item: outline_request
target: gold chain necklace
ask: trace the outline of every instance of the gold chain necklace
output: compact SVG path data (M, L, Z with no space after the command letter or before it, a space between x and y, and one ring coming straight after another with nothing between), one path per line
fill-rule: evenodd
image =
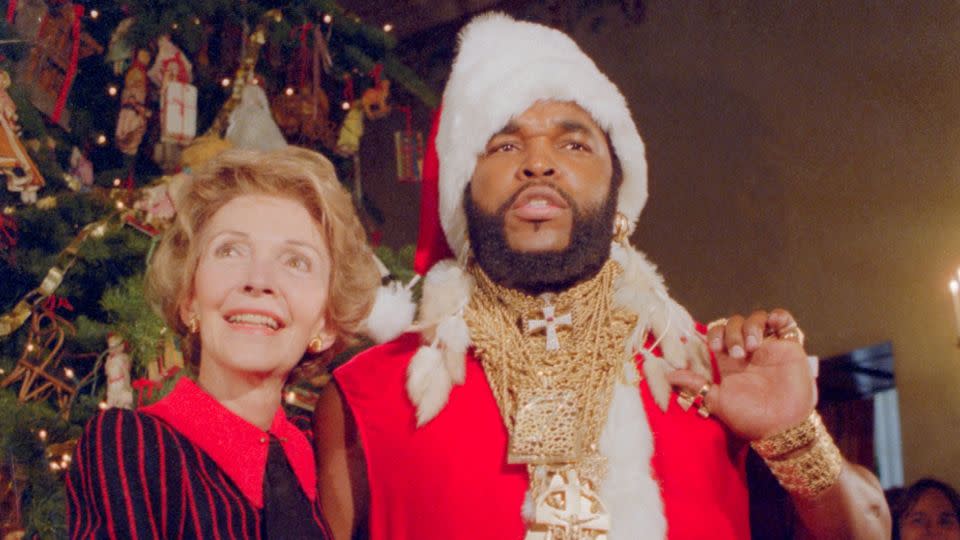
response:
M465 314L476 356L480 358L510 437L508 462L527 464L530 475L530 494L537 511L532 523L528 523L528 539L552 534L552 538L587 539L604 538L610 521L595 491L605 472L605 461L596 448L611 402L614 383L621 372L623 342L636 321L636 315L613 305L612 285L621 268L610 260L595 277L559 294L535 297L494 284L475 264L470 267L477 283Z

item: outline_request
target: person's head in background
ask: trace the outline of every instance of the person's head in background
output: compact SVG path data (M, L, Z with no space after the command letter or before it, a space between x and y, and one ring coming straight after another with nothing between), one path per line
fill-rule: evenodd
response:
M923 478L913 484L899 495L892 507L893 520L893 540L937 539L950 540L960 540L960 496L954 488L944 482L931 478Z
M147 292L170 328L183 337L185 360L197 375L198 384L216 397L264 383L274 392L280 390L292 371L309 369L354 341L373 305L380 278L350 198L337 179L332 164L315 152L292 147L276 152L233 150L221 154L175 190L173 196L178 216L153 256L147 275Z

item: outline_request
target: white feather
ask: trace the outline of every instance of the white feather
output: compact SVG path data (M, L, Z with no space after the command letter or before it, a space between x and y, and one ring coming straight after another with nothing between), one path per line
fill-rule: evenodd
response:
M462 316L456 315L447 318L438 325L436 335L439 342L445 368L453 383L458 384L463 384L465 377L465 355L470 343L469 330L465 321Z
M653 453L653 439L637 386L616 383L608 417L599 441L600 452L608 459L608 471L600 487L600 496L607 506L611 516L611 527L608 538L612 540L661 539L666 535L666 523L659 487L653 476L651 461Z
M394 281L382 286L378 289L374 305L365 323L365 333L377 343L383 343L393 339L408 329L412 323L416 308L410 291L399 283Z
M447 402L452 385L452 381L443 365L443 360L440 351L433 347L422 345L414 355L408 367L406 388L409 396L417 408L417 427L421 426L433 418L440 412Z
M470 298L473 282L472 277L452 259L446 259L435 264L427 274L424 280L423 290L418 327L434 326L440 323L445 318L455 314L465 307Z

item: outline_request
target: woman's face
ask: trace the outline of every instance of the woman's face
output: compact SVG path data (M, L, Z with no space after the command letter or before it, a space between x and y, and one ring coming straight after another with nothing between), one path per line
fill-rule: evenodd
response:
M332 344L333 333L325 328L325 312L330 275L330 258L326 243L316 223L303 205L290 199L265 195L244 195L233 199L216 212L198 238L202 244L192 292L182 311L184 322L195 316L199 322L201 349L200 376L223 378L228 375L285 378L302 357L311 339L320 335L326 348Z
M954 509L947 497L939 489L927 489L904 515L900 522L900 536L902 540L927 539L939 539L960 540L960 530Z

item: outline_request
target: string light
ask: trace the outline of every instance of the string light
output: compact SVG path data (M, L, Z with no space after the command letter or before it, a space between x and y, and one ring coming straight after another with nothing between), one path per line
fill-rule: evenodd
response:
M119 178L115 178L112 183L114 187L119 187L121 184L121 179Z
M226 77L224 78L223 78L221 82L221 86L225 87L225 88L230 86L231 82L231 79Z
M333 20L333 18L331 14L325 14L323 18L323 22L327 24L331 24Z
M5 370L2 368L0 368L0 375L1 375L5 374Z
M16 211L15 207L11 206L4 206L3 211L4 215L13 215Z
M105 410L109 408L109 406L106 401L101 401L100 403L99 401L98 408L101 410Z
M193 20L193 23L196 25L200 25L201 23L201 21L199 17L195 17Z
M72 457L69 453L64 453L61 458L63 463L67 463L68 464L72 462Z
M42 441L46 440L48 435L47 431L44 429L40 429L37 433L38 438Z
M27 352L33 352L35 348L36 347L32 344L34 343L28 343L26 347Z
M294 93L294 89L291 87L287 87L284 92L286 96L292 96Z
M75 377L75 373L73 369L68 367L66 368L65 368L64 372L67 378L72 379Z
M101 133L97 136L96 140L97 144L102 146L106 144L108 139L106 135Z
M174 22L171 26L171 27L173 30L177 30L179 25L177 24L179 23Z
M116 204L116 208L120 210L123 210L125 207L125 203L124 205L123 201L117 201Z
M106 231L106 224L100 224L91 231L91 235L95 238L99 238L103 237Z
M391 23L385 23L383 27L384 32L388 32L388 33L392 31L394 27L393 26Z
M341 105L342 110L346 111L350 109L351 107L351 105L349 101L343 101Z
M109 85L107 89L107 93L112 97L117 95L118 93L118 88L114 85Z
M286 401L288 404L292 404L296 401L296 396L295 392L291 391L289 391L286 396Z
M90 12L90 18L96 20L99 16L99 11L96 9L92 9Z
M54 462L50 462L49 466L52 471L60 471L61 469L60 465L58 463Z

